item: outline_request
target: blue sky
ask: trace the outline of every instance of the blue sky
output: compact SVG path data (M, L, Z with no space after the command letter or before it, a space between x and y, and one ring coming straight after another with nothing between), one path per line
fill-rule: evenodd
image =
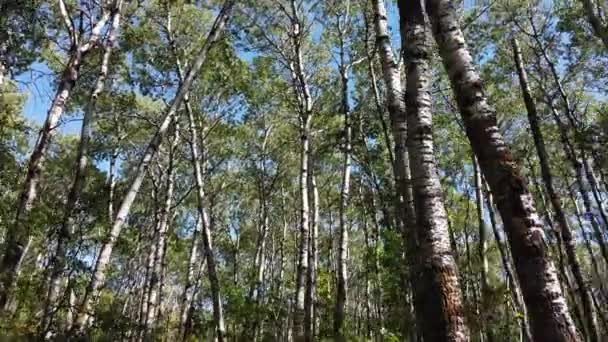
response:
M41 126L45 119L48 109L55 94L55 85L54 87L55 78L51 70L43 63L35 62L27 72L21 74L16 77L20 91L28 97L24 105L23 113L27 120ZM59 129L62 134L75 134L79 133L80 127L80 120L70 117L70 120L65 120L65 116Z

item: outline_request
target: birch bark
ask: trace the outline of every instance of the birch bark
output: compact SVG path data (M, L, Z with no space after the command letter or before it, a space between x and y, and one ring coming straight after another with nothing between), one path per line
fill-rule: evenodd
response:
M519 169L498 129L494 110L487 102L480 77L474 66L458 21L455 8L451 0L427 0L426 6L440 54L448 74L468 137L474 152L478 159L482 172L494 196L508 236L524 299L530 315L533 333L536 341L578 341L578 334L569 313L568 306L560 288L556 270L547 254L543 229L525 180L519 173Z
M425 340L432 341L468 341L469 333L465 320L456 263L452 253L449 236L447 214L443 203L442 192L435 163L432 130L430 44L430 29L420 1L401 1L400 6L406 43L403 48L406 68L406 98L409 158L412 175L414 202L416 213L416 231L419 243L412 281L415 285L415 296L416 310L422 319L420 327Z
M31 231L27 221L29 214L36 199L38 187L44 167L44 162L48 148L52 138L56 133L57 125L64 111L66 103L79 78L81 65L90 51L98 44L102 31L110 17L110 12L104 7L100 18L91 29L91 34L87 40L81 41L75 32L76 29L71 21L63 0L59 0L60 12L65 22L71 38L71 45L69 51L69 58L60 78L55 96L47 113L46 118L28 162L27 171L17 205L15 220L13 225L8 227L5 240L5 247L0 260L0 312L6 310L6 304L11 302L11 293L15 282L20 271L22 260L31 237Z

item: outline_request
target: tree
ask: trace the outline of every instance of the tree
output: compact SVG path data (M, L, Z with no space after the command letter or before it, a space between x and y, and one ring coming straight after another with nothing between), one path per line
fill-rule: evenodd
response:
M75 327L73 329L75 333L82 333L86 327L92 303L96 302L100 288L103 284L105 270L108 264L113 248L126 220L133 202L146 174L149 164L156 153L172 121L196 75L203 65L213 44L219 37L230 15L234 2L229 1L224 4L215 21L206 40L185 76L171 105L167 110L162 123L148 145L139 163L136 176L122 202L108 236L98 256L92 277L80 307ZM218 325L218 338L222 339L222 327ZM211 251L206 250L207 259L212 258ZM221 315L216 311L216 320L220 321ZM208 238L205 244L209 249L210 243ZM208 265L208 269L214 267Z
M78 80L81 66L85 58L98 43L103 29L110 17L111 11L116 12L116 8L112 9L109 5L104 3L99 7L100 18L90 29L89 37L85 39L81 33L76 28L64 1L58 1L59 11L69 37L69 52L67 64L58 80L57 92L47 113L46 119L28 163L28 171L23 182L23 189L20 194L13 226L7 232L6 248L2 255L0 262L0 309L5 310L6 304L10 302L11 291L20 272L20 267L30 242L31 229L27 221L27 217L37 196L37 189L43 167L44 159L48 149L49 143L56 131L56 127L71 93Z
M447 215L442 204L441 189L435 166L433 150L431 100L430 87L430 31L420 2L413 3L400 3L400 12L404 30L403 34L407 42L404 49L404 57L406 68L406 103L408 122L408 148L410 165L412 172L412 184L416 214L416 238L419 244L413 264L413 282L415 286L415 308L420 312L422 333L426 340L464 341L468 339L469 333L465 321L456 264L451 251L448 235Z
M533 334L536 339L550 341L574 341L578 339L576 329L569 313L567 304L561 292L554 266L547 256L543 231L537 218L533 201L527 188L525 180L520 174L510 152L496 126L494 110L487 104L480 78L473 65L457 20L454 7L451 1L431 0L425 4L433 29L433 34L437 43L441 57L450 79L466 132L484 175L494 196L505 227L513 255L525 302L530 315Z

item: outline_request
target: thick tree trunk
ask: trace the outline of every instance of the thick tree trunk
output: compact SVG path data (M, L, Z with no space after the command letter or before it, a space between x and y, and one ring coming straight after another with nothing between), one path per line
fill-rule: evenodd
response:
M17 205L14 224L7 229L3 252L0 258L0 312L4 311L7 303L11 302L11 295L12 289L19 273L27 243L30 241L31 230L27 221L34 202L37 197L38 184L42 175L46 154L52 138L57 133L57 125L64 111L67 102L75 85L79 78L80 69L84 59L91 50L98 42L103 28L110 17L110 13L104 9L102 16L92 28L90 37L87 41L80 42L73 40L69 52L69 59L61 77L58 81L58 87L31 155L29 159L27 171Z
M65 206L64 217L59 230L55 252L50 262L51 267L45 304L43 320L41 326L43 336L47 333L51 327L56 308L62 277L66 262L66 252L73 233L75 209L83 186L88 160L88 148L91 135L91 123L96 110L97 99L103 90L108 73L110 58L120 24L120 17L122 6L122 0L116 2L116 8L112 18L112 22L101 63L99 74L92 91L89 102L84 112L75 166L75 173Z
M461 297L457 266L451 251L447 215L443 205L442 192L435 164L434 150L432 132L430 46L430 28L424 16L421 2L402 1L399 5L405 42L404 49L404 59L406 67L406 98L409 160L411 169L416 217L416 230L419 243L412 281L415 285L415 297L416 311L420 313L422 333L426 341L468 341L469 332L465 322L464 309Z
M524 100L539 162L544 186L552 206L564 246L569 265L575 280L580 298L585 314L585 327L589 340L594 342L599 340L599 332L595 313L590 292L587 283L584 278L581 267L576 255L576 247L572 232L562 206L561 198L554 188L552 175L541 129L535 103L530 90L521 52L517 40L513 37L512 45L515 63Z
M227 0L218 14L205 42L199 51L195 60L181 84L171 105L168 109L162 122L146 149L137 168L136 175L120 207L108 236L99 253L91 280L88 286L79 311L73 331L78 334L83 333L86 328L86 323L93 305L96 302L105 279L105 270L109 264L111 253L130 211L131 206L140 188L149 166L150 162L155 155L175 116L201 67L205 62L209 51L222 32L225 25L228 20L235 0ZM210 234L203 234L204 237L210 238ZM208 260L208 268L215 267L210 265Z
M535 209L532 197L507 146L498 130L494 111L488 104L485 97L481 80L474 66L463 36L453 3L448 0L427 0L426 6L433 28L433 32L445 67L448 73L469 140L480 164L481 169L495 197L509 240L523 294L531 320L535 341L578 341L578 334L569 313L567 304L560 288L555 268L547 254L542 226Z

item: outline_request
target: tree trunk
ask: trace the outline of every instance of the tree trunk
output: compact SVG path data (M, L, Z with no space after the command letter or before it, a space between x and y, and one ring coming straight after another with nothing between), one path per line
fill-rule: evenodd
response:
M170 125L201 67L205 62L209 51L222 32L224 27L230 16L231 10L235 2L234 0L227 0L218 14L205 42L199 51L195 60L181 84L171 105L168 109L162 122L146 149L137 168L136 175L119 209L111 229L98 255L92 278L85 293L73 331L77 334L82 334L86 328L86 323L92 307L96 302L105 279L105 270L109 264L111 253L129 213L132 204L141 186L151 160L155 156ZM208 260L208 267L212 268ZM209 234L202 235L210 237Z
M83 186L88 159L88 149L91 132L91 122L95 113L97 100L103 90L108 73L110 56L115 43L120 23L120 16L123 2L119 0L116 4L116 8L112 18L112 23L101 62L99 74L91 93L89 101L84 111L79 143L77 153L74 178L66 201L63 220L59 230L55 252L50 262L51 267L44 310L43 320L41 326L43 336L49 331L56 311L56 306L63 274L66 262L66 254L69 242L71 241L74 228L74 214Z
M153 332L157 315L161 290L162 267L167 241L167 234L172 214L173 196L175 185L175 155L179 140L179 127L177 121L174 126L174 136L169 148L168 165L166 171L166 178L164 202L160 210L159 221L153 257L151 273L149 278L148 289L146 317L144 323L144 340L153 337L152 332Z
M574 171L575 182L579 190L580 195L582 199L583 205L586 212L591 214L590 220L596 239L605 262L608 263L608 247L605 241L604 235L600 226L592 213L592 204L588 193L585 188L583 176L583 167L582 162L578 159L575 151L570 141L566 127L561 120L557 111L552 101L548 99L547 103L550 108L553 118L559 130L561 143L567 159L571 164Z
M595 13L595 7L594 0L582 0L583 6L594 33L601 39L607 50L608 48L608 26L603 23L599 15Z
M376 43L379 49L383 73L383 77L386 89L386 104L389 112L394 143L394 175L401 207L398 213L402 218L405 229L413 228L415 224L415 217L413 201L412 188L410 182L409 158L407 151L407 119L403 97L403 93L399 68L394 56L390 42L390 37L388 27L388 20L384 0L374 0L376 39ZM412 236L407 240L414 240Z
M182 296L180 312L180 322L179 339L185 341L187 337L188 323L190 316L195 289L194 289L196 281L195 279L197 266L197 261L199 257L198 247L199 241L198 237L202 229L202 222L200 216L196 222L192 235L192 240L189 255L187 272L186 273L186 282Z
M487 242L487 228L484 219L484 204L481 172L475 156L473 160L475 182L476 204L478 220L479 240L478 249L478 253L481 264L481 301L482 327L482 331L485 335L486 341L491 342L495 340L492 328L493 323L490 319L492 315L493 308L490 307L490 296L492 291L488 282L488 276L489 268L487 256L487 251L488 247Z
M419 243L413 274L414 278L416 311L420 312L422 333L426 341L468 341L469 332L465 322L464 309L461 297L457 266L451 250L448 229L447 215L443 205L442 192L435 164L433 140L432 134L430 46L430 34L428 25L420 2L401 1L400 6L403 35L405 39L404 52L404 59L406 66L406 98L409 160L411 169L416 217L416 231Z
M511 291L511 295L515 308L518 312L522 333L525 337L525 340L530 342L533 341L527 310L523 301L523 297L521 293L521 289L511 265L511 261L507 247L504 241L503 236L499 233L494 212L494 205L492 197L484 182L484 190L486 194L486 199L488 211L488 215L490 219L491 226L501 259L504 271L506 275L509 287Z
M343 165L342 174L342 181L340 193L339 219L338 236L337 271L336 304L334 316L334 336L339 341L344 340L344 332L345 308L347 300L348 286L347 282L348 278L348 272L347 268L348 258L348 232L347 213L349 202L352 139L351 114L350 106L348 98L348 66L345 65L344 48L342 43L341 50L341 64L340 68L342 91L342 113L344 117Z
M309 229L309 215L310 209L309 205L308 182L308 161L310 153L309 146L309 131L310 121L306 118L301 126L300 177L300 194L301 198L300 219L300 240L298 248L298 258L296 278L296 288L293 330L296 342L305 341L305 308L306 274L308 273Z
M278 273L276 281L276 291L277 295L276 302L280 308L279 313L274 321L275 325L275 340L281 340L288 329L287 330L288 322L287 325L289 315L283 315L289 312L289 308L282 310L284 306L284 279L286 263L287 262L286 243L287 234L289 225L286 204L286 198L287 194L285 193L283 185L281 185L281 203L282 221L283 225L279 245L279 258Z
M567 146L566 151L567 156L572 162L578 178L577 181L581 187L581 195L589 205L586 209L590 212L591 204L588 193L583 187L583 176L586 177L597 205L597 209L601 216L603 222L608 222L608 217L605 211L603 204L596 191L596 179L585 155L585 150L583 142L579 139L575 139L580 151L580 157L568 137L568 129L562 123L560 118L556 115L552 97L548 94L546 89L541 86L546 95L549 100L547 101L554 115L555 120L559 128L562 141ZM532 17L530 21L533 32L532 36L536 42L541 56L545 61L548 67L558 93L564 105L563 111L575 134L581 134L579 129L580 121L576 116L575 107L572 106L570 99L564 88L557 69L556 65L550 57L537 29Z
M318 247L319 204L319 195L316 183L316 178L314 174L313 162L310 159L309 172L309 178L311 210L311 215L309 237L309 266L307 276L307 283L305 303L306 311L305 323L308 331L307 339L311 341L315 341L317 322L317 309L316 305L317 281Z
M73 39L69 52L69 59L58 82L58 87L31 155L29 159L27 171L17 205L14 224L8 227L4 244L4 250L0 259L0 312L5 311L7 303L11 302L11 293L20 271L20 267L31 233L28 221L28 217L37 196L38 185L43 171L46 154L52 138L57 133L57 125L64 111L65 106L78 79L81 66L85 57L98 42L103 28L111 15L103 9L103 14L97 23L92 27L89 39L84 43Z
M416 218L414 207L407 142L407 117L404 100L399 67L392 50L388 25L388 19L384 0L375 0L374 5L376 40L380 56L386 90L386 105L389 113L394 144L394 161L393 170L396 186L396 210L397 222L401 230L405 252L410 270L416 265L414 258L418 245L418 239L415 232ZM413 277L403 274L404 286L408 283L414 288ZM418 327L424 319L418 310L414 310ZM405 46L405 36L402 34L402 46ZM409 308L408 303L404 301L403 306ZM406 267L401 272L407 272Z
M478 159L482 171L495 197L508 236L523 294L531 320L535 341L578 341L578 334L569 313L567 304L560 288L555 268L547 255L543 230L534 206L533 200L525 180L519 173L519 169L498 129L494 111L488 104L485 97L481 80L474 66L459 25L455 7L450 0L429 0L425 4L430 17L436 42L454 92L470 143Z
M569 265L576 283L585 315L585 328L590 341L594 342L599 340L599 332L595 313L590 292L582 272L581 267L576 255L576 247L572 232L567 220L566 215L563 210L561 198L554 188L552 175L541 129L535 103L530 90L521 52L517 40L513 37L512 45L516 69L518 73L519 81L528 115L530 126L534 140L536 150L539 160L543 182L553 209L565 250Z
M247 301L250 306L250 315L246 322L241 335L241 341L255 341L256 339L258 328L263 320L261 316L260 305L264 281L265 267L266 242L269 227L268 207L266 201L264 185L263 180L259 186L260 190L260 204L258 237L256 247L254 259L253 275L250 286Z
M193 169L197 194L197 207L202 225L202 239L203 243L205 260L207 264L207 268L211 292L213 307L213 314L216 332L216 337L219 342L223 342L225 337L226 330L224 321L219 281L217 276L215 258L213 252L212 239L210 219L205 207L206 196L204 191L203 172L199 153L198 130L191 108L188 113L190 140L191 160L193 165ZM233 4L228 2L224 6L230 8Z
M294 60L290 61L291 76L294 87L294 93L297 98L300 126L300 168L299 181L301 205L300 210L300 233L297 260L295 299L295 307L293 313L293 334L296 342L306 341L305 329L305 306L306 276L308 272L308 266L310 212L309 199L308 170L310 155L310 139L312 119L312 97L305 72L301 46L303 41L302 30L302 20L295 0L290 0L291 12L290 19L291 25L290 34L294 56Z
M138 330L137 341L142 342L149 338L146 335L147 331L146 326L146 320L148 316L150 291L151 291L150 284L153 275L154 263L154 257L159 244L157 244L161 222L162 210L159 204L160 199L160 188L153 174L152 180L153 188L151 196L154 202L154 230L150 232L148 249L143 280L139 310ZM163 174L158 174L159 181Z

